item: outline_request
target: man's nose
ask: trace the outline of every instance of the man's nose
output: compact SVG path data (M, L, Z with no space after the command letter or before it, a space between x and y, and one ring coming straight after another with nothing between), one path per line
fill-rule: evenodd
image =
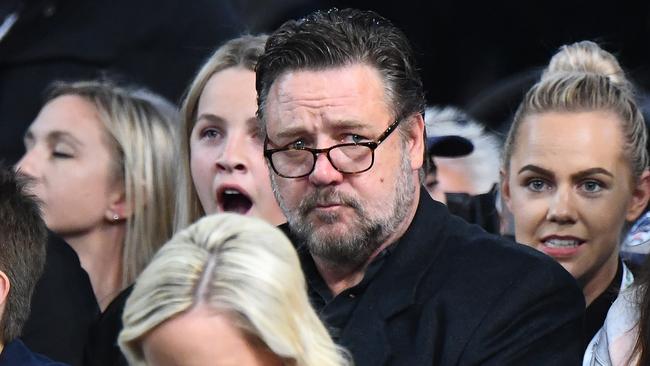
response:
M313 170L309 177L310 182L316 186L324 186L341 183L343 177L343 173L339 172L332 164L325 153L321 153L316 156L315 166Z

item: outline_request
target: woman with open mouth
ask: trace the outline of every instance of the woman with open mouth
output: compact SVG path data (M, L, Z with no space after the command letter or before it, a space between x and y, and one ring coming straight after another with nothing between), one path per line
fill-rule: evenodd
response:
M504 148L502 171L502 194L515 219L515 237L518 242L531 246L553 257L574 276L583 291L587 307L583 341L585 347L603 323L608 310L618 293L632 282L632 275L619 257L619 242L626 222L632 222L642 213L650 195L650 174L648 170L648 154L645 147L647 135L643 118L635 102L632 87L615 58L591 41L562 47L551 60L540 81L528 91L516 114Z
M263 155L263 144L256 115L257 108L254 70L259 56L263 53L266 36L244 36L225 43L215 52L200 70L191 85L182 106L183 122L181 129L181 178L176 223L176 229L180 230L205 215L221 212L229 212L258 217L276 225L284 223L285 218L276 201L271 188L269 173Z

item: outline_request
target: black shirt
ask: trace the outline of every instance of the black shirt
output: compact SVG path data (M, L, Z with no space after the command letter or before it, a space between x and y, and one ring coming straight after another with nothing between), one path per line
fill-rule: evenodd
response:
M391 245L380 252L372 261L368 266L364 274L362 281L356 285L343 291L336 296L334 296L318 271L311 255L305 246L298 247L298 253L302 267L305 274L308 287L308 295L313 306L316 310L335 342L339 341L341 331L348 322L350 317L358 303L358 299L381 268L393 245Z
M118 345L117 341L119 334L123 328L122 317L126 301L130 295L133 289L133 284L124 290L111 302L91 329L85 352L85 366L127 366L128 364Z
M623 266L621 261L619 260L617 271L613 279L605 291L596 298L586 309L583 337L583 349L586 349L589 343L598 330L603 326L608 310L617 297L621 286L623 274Z

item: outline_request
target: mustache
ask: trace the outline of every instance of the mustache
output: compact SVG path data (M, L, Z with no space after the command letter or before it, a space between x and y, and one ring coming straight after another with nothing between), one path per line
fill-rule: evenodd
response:
M346 205L358 211L361 209L361 205L357 199L349 195L336 190L332 187L323 188L317 189L305 196L299 206L299 210L302 214L306 214L318 206L331 205Z

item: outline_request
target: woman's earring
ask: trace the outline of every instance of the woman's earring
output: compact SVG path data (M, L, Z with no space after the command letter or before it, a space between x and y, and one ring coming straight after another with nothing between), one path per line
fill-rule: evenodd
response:
M116 221L120 220L118 219L120 218L118 214L114 214L113 216L113 220Z

